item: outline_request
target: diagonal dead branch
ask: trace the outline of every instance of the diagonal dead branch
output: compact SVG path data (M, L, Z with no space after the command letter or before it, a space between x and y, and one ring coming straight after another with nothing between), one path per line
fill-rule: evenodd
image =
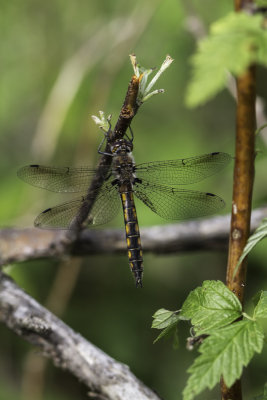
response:
M52 360L56 366L68 371L76 377L88 387L91 392L96 393L102 398L108 400L123 400L127 399L154 400L160 400L159 396L147 387L133 375L127 366L113 359L70 328L21 289L8 277L4 274L0 272L0 320L6 324L10 329L20 336L34 345L39 347L44 355Z
M67 231L66 238L70 245L77 237L82 228L84 223L92 208L99 192L109 172L108 168L106 168L104 173L102 166L110 167L113 159L108 154L111 152L109 139L107 140L104 152L101 156L98 165L96 169L96 173L91 183L85 198L79 211L73 220L71 224L70 230ZM130 124L138 109L137 100L140 78L133 75L128 87L124 102L120 112L118 120L113 131L108 132L110 140L114 141L122 138L125 134L130 125ZM65 245L68 245L67 241Z

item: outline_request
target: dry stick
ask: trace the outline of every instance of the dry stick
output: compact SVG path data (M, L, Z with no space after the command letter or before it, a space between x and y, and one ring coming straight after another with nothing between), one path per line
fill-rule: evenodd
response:
M250 228L251 206L254 175L255 141L255 124L256 126L255 105L256 94L255 91L255 67L250 67L242 76L237 79L237 103L236 144L233 191L232 214L226 282L228 287L238 298L243 303L246 274L246 267L247 261L245 258L240 266L236 275L233 277L235 267L242 253L249 236ZM242 400L242 395L241 380L237 380L229 389L222 378L221 385L222 400ZM241 10L241 0L236 0L236 11Z
M90 398L100 398L104 400L123 400L127 399L144 400L160 400L160 397L135 377L127 366L117 361L89 342L79 334L73 330L45 308L19 288L11 278L0 272L0 320L18 335L40 349L42 353L52 360L56 366L68 371L87 387L90 391L88 394Z
M62 317L77 281L81 267L82 262L81 258L72 258L66 261L61 261L51 288L45 303L46 308L57 315L57 317ZM31 348L24 359L23 368L21 394L23 399L32 400L40 400L44 398L45 375L45 371L48 364L48 359L40 356L36 351L36 348Z
M196 221L190 221L174 224L161 225L141 228L142 242L142 247L146 252L152 252L158 254L173 254L178 252L199 251L203 250L222 251L226 251L228 245L228 241L230 222L230 214L222 216L217 216ZM2 267L8 264L34 260L44 258L49 259L62 258L62 254L61 249L56 246L59 237L63 237L65 233L63 230L43 230L34 228L20 229L13 229L0 229L0 266ZM87 229L82 231L67 257L72 256L85 256L99 254L125 254L125 232L121 229L116 229L97 230L93 230ZM258 227L263 218L267 218L267 207L263 207L253 210L251 222L251 233Z
M88 216L92 208L98 194L109 172L108 168L105 169L105 173L103 173L103 166L110 167L112 162L112 157L103 153L100 159L96 171L96 173L91 183L86 196L78 213L73 220L70 227L66 234L67 244L71 244L77 237L83 226L83 224ZM109 140L113 142L118 139L122 138L126 132L130 124L138 109L137 100L140 79L134 75L133 76L129 84L125 99L117 122L113 131L110 132L109 135L104 152L106 153L110 153L110 144Z

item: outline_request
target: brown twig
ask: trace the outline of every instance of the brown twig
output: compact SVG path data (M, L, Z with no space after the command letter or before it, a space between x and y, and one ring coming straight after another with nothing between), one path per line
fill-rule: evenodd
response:
M236 129L236 143L233 190L232 212L227 271L226 282L228 287L238 298L242 304L244 296L244 291L246 279L246 268L247 262L245 258L241 264L235 276L234 273L235 267L242 253L248 239L250 230L251 206L254 175L255 143L255 131L256 125L255 102L256 96L255 83L255 66L250 66L243 75L237 78L237 98ZM229 389L222 378L221 385L222 400L242 400L242 392L241 381L237 380ZM245 5L245 3L251 3L254 1L246 0L248 1L235 0L235 9L238 13Z
M66 236L66 246L70 245L74 242L82 228L85 221L94 203L103 183L108 175L112 160L112 157L106 154L102 154L99 161L98 166L96 169L96 173L91 183L86 196L78 213L73 220L71 224L70 230L67 231ZM109 132L109 139L114 141L123 137L129 127L132 120L138 109L137 100L140 79L134 75L133 76L128 86L128 88L123 105L121 109L119 117L114 129L115 130ZM110 143L108 139L104 152L105 153L110 153ZM101 168L105 165L105 169Z

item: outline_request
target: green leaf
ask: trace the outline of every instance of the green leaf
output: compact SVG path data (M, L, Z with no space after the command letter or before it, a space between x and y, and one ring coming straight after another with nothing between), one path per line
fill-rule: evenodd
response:
M189 107L193 107L203 103L211 98L224 88L227 80L228 72L236 76L240 76L245 71L247 67L253 63L258 63L267 66L267 31L263 29L263 15L250 15L241 12L229 14L212 25L210 35L199 43L197 53L192 57L193 71L192 81L189 84L186 96L186 103Z
M254 310L253 318L267 318L267 291L261 291L260 295L259 300Z
M242 305L234 294L220 281L205 281L202 286L196 289L190 293L183 305L180 316L191 320L194 327L195 332L197 335L205 333L210 330L224 326L232 322L242 315Z
M200 356L196 358L193 364L188 370L191 374L183 393L183 399L188 400L192 399L206 388L212 389L220 380L222 374L227 387L230 387L241 375L243 367L247 365L253 356L255 352L260 353L262 349L264 336L260 327L257 322L249 320L237 322L226 327L209 332L210 336L204 340L203 344L199 347Z
M164 337L168 337L172 335L174 335L174 341L173 345L176 350L178 347L178 343L177 326L178 322L181 318L177 311L173 312L165 309L159 309L153 316L154 320L152 323L152 328L159 329L163 329L163 330L157 337L154 341L153 343L157 343L156 342Z
M177 311L170 311L162 308L162 309L157 310L153 316L151 317L154 319L152 323L152 328L159 329L163 329L174 323L177 323L179 319L179 315Z
M244 259L255 246L263 239L267 236L267 218L264 218L261 223L260 225L255 231L249 238L241 256L235 268L233 276L234 275L235 276L239 266Z
M154 344L160 340L160 339L165 338L165 339L171 336L173 336L173 347L175 350L178 349L179 345L179 342L177 328L177 323L174 324L169 326L162 330L162 331L156 338L153 342L153 344Z

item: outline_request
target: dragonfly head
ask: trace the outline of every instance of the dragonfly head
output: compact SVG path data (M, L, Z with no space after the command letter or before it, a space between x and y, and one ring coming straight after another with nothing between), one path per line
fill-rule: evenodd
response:
M118 139L120 140L116 140L111 146L112 155L113 154L122 154L131 153L133 149L133 145L131 141L124 139Z

